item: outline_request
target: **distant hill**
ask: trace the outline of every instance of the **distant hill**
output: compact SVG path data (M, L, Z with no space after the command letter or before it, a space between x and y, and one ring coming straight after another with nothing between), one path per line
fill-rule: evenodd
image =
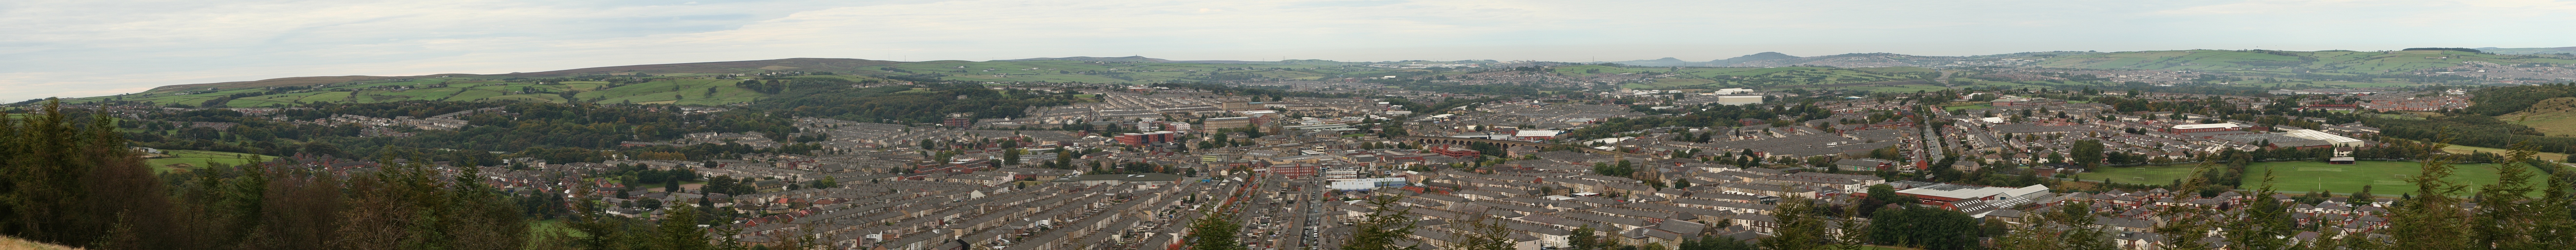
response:
M1142 63L1191 63L1214 64L1281 64L1277 62L1249 61L1225 60L1172 60L1153 58L1138 56L1129 56L1127 57L1068 57L1013 59L1009 60L994 60L994 62L1039 61L1066 61L1099 62Z
M1711 61L1710 64L1719 65L1724 65L1747 62L1768 60L1787 59L1799 58L1799 57L1776 52L1762 52L1760 53L1752 54L1725 59Z
M1681 60L1676 58L1668 57L1650 60L1637 60L1610 62L1624 65L1635 66L1662 67L1720 67L1733 66L1738 63L1769 60L1801 58L1776 52L1761 52L1727 59L1715 60L1704 62L1696 62Z
M157 87L146 92L160 92L191 89L218 88L228 89L237 88L251 88L297 86L304 86L339 83L355 81L389 79L398 77L376 76L321 76L317 77L294 77L247 81L173 85Z
M600 67L537 72L501 74L498 76L527 77L538 77L630 73L653 74L688 73L756 73L768 71L799 71L812 72L819 71L849 73L903 62L875 60L839 58L789 58L783 59L741 61L658 64Z
M2548 54L2571 53L2576 53L2576 47L2533 48L2508 48L2484 47L2482 48L2474 48L2487 53L2521 55L2534 54Z
M230 89L321 85L361 81L414 78L490 76L501 77L549 77L629 73L640 74L707 73L757 73L769 71L830 71L842 73L873 71L878 67L900 63L895 61L835 58L790 58L766 60L686 63L635 65L585 68L537 72L519 72L487 75L475 74L441 74L417 76L336 76L294 77L247 81L172 85L157 87L145 92L149 93L208 88Z
M1886 67L1909 66L1931 66L1958 60L1962 57L1926 56L1920 56L1886 53L1857 53L1849 54L1822 56L1739 61L1724 65L1732 67L1781 67L1805 65L1844 67ZM1760 57L1749 56L1738 58L1751 59L1769 57Z
M1130 56L1126 57L1067 57L1045 58L1035 58L1002 60L993 60L996 61L1072 61L1095 62L1118 62L1141 63L1176 63L1177 61L1137 56Z
M2551 55L2505 55L2443 50L2381 51L2339 51L2211 50L2177 50L2173 51L2149 51L2101 53L2048 57L2036 65L2043 67L2108 69L2187 70L2249 70L2375 74L2396 73L2427 69L2451 67L2479 62L2500 64L2545 63L2561 64L2576 63L2576 58Z

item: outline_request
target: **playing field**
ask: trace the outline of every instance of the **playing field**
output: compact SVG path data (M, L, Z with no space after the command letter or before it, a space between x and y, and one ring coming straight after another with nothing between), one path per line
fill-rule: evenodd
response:
M2399 161L2363 161L2350 165L2334 165L2321 162L2261 162L2249 166L2244 185L2240 189L2259 189L2262 176L2267 172L2275 171L2274 189L2286 192L2303 192L2311 190L2322 190L2340 193L2359 191L2363 185L2371 185L2374 194L2394 194L2415 192L2417 188L2404 180L2422 172L2420 163ZM2175 180L2186 177L2194 170L2192 165L2124 167L2107 167L2079 175L2082 180L2108 180L2121 183L2170 184ZM2484 185L2497 181L2498 164L2460 164L2455 166L2453 176L2445 179L2469 185ZM2533 184L2540 184L2544 179L2532 178ZM2537 170L2533 171L2538 178Z
M2195 165L2168 165L2166 166L2110 167L2100 167L2085 173L2078 174L2075 178L2083 180L2106 180L2119 183L2144 184L2170 184L2174 181L2187 176L2193 172Z
M2414 162L2379 161L2363 161L2350 165L2333 165L2320 162L2281 162L2259 163L2248 169L2246 184L2239 188L2250 189L2259 187L2256 183L2265 171L2273 171L2277 177L2274 185L2277 190L2300 192L2316 189L2345 193L2359 191L2363 185L2371 185L2373 194L2411 193L2417 191L2416 186L2405 181L2422 172L2420 163ZM2504 165L2490 164L2455 164L2452 176L2444 179L2468 185L2486 185L2497 181L2499 168ZM2532 183L2536 185L2545 182L2544 178L2531 178ZM2537 169L2531 169L2534 177L2542 175Z
M257 156L263 159L273 159L278 157L224 152L184 150L164 150L163 152L172 157L147 159L146 163L157 172L167 172L172 169L204 167L210 162L221 163L229 165L240 165L248 163L251 156Z

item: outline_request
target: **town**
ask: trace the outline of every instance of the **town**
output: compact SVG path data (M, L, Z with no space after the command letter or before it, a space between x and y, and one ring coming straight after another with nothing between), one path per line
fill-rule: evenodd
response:
M2086 93L2054 90L1976 89L1855 96L1742 89L1628 90L1549 96L1498 96L1409 91L1379 98L1241 96L1183 86L1097 87L1043 84L991 86L995 90L1080 93L1100 101L1030 109L1027 117L986 118L960 113L938 124L894 124L800 116L789 134L702 132L667 141L625 141L623 147L723 145L761 149L804 146L807 153L763 153L699 160L619 155L593 162L556 162L520 156L488 165L444 161L431 163L448 174L479 173L487 185L564 204L544 205L649 220L681 205L719 211L723 238L756 245L864 249L1160 249L1186 245L1196 220L1221 219L1238 223L1246 247L1257 249L1337 249L1354 235L1355 225L1397 210L1415 228L1392 244L1429 249L1471 244L1482 226L1500 228L1512 249L1593 249L1606 245L1673 250L1710 240L1752 242L1781 235L1784 200L1854 208L1865 204L1942 210L2000 227L2021 227L2050 210L2090 210L2119 247L2164 250L2171 241L2157 230L2172 208L2219 209L2262 201L2289 202L2301 229L2292 244L2342 237L2369 237L2387 228L2390 197L2275 194L2262 197L2241 189L2182 190L2181 184L2088 178L2085 173L2133 166L2220 163L2254 152L2268 160L2337 163L2409 157L2389 150L2380 130L2344 116L2351 113L2444 110L2466 107L2461 91L2319 89L2274 91L2270 97L2151 93ZM409 137L405 131L469 129L472 115L518 116L503 108L485 108L418 118L339 115L291 123L359 125L365 136ZM372 171L384 164L309 153L266 162L345 174ZM195 109L97 107L133 118ZM2267 115L2200 108L2153 108L2161 104L2283 111ZM279 109L219 109L285 120ZM685 107L682 113L724 113L725 108ZM198 122L175 126L222 128L231 124Z

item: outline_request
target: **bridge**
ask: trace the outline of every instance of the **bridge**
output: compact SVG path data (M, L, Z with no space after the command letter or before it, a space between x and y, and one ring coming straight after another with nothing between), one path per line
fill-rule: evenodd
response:
M1500 140L1469 138L1447 137L1409 136L1396 136L1392 138L1422 144L1452 144L1463 145L1479 143L1540 147L1543 148L1561 145L1544 143L1522 141ZM1586 153L1623 155L1624 156L1641 156L1636 154L1578 146L1573 148Z

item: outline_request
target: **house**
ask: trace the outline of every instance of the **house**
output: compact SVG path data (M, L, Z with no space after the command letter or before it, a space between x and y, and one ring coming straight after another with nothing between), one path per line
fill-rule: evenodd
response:
M1879 159L1845 159L1834 162L1836 167L1845 171L1874 171L1890 169L1894 168L1897 164L1891 161Z

